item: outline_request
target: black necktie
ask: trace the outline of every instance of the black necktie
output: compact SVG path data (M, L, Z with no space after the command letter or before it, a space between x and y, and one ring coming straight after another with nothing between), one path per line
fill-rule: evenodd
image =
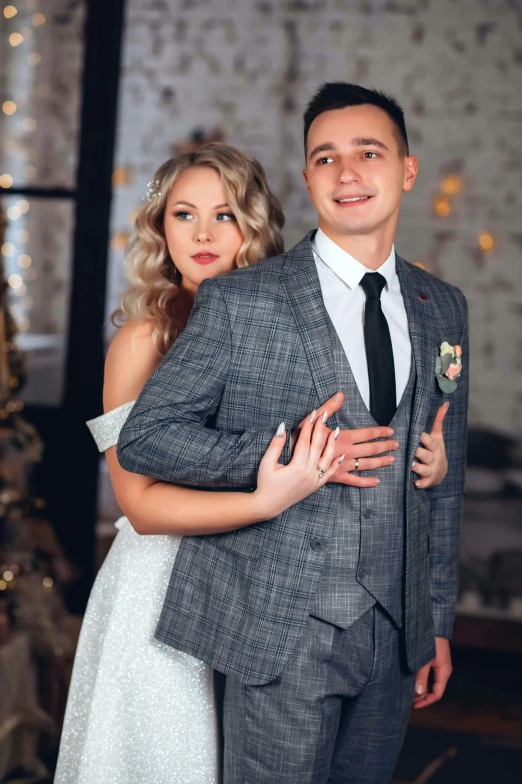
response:
M367 296L365 315L364 330L370 392L370 412L377 423L381 426L389 425L396 411L396 390L394 360L391 339L388 324L381 307L381 293L387 281L380 273L365 273L360 283Z

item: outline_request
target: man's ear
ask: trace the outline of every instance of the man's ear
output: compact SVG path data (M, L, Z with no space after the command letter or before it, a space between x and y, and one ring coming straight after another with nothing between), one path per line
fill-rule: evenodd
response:
M311 194L309 182L307 169L305 167L302 172L306 187L310 197L311 199Z
M417 177L419 164L416 156L412 155L413 156L405 156L405 172L403 188L404 191L411 191L413 188Z

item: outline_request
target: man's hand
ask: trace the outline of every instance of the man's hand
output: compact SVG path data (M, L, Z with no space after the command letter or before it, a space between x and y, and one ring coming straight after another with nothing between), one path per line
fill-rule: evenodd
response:
M364 477L350 472L357 471L372 471L384 466L392 464L396 460L393 455L379 456L396 449L400 446L396 440L375 441L375 439L388 439L395 433L390 427L374 427L349 430L340 430L336 436L335 449L335 454L337 458L343 457L338 469L328 481L358 487L373 487L379 484L380 480L376 477ZM340 409L344 400L343 392L338 392L311 415L315 418L327 418ZM292 434L292 449L296 444L300 431L306 420L303 420Z
M424 708L440 700L443 695L452 672L451 654L449 641L446 638L436 637L436 657L421 669L417 674L415 690L415 696L413 705L414 709ZM432 683L429 683L430 670L432 673Z
M426 489L440 484L446 476L448 469L448 465L442 428L444 419L449 407L449 402L445 402L439 409L430 434L423 432L420 440L422 445L416 452L417 461L413 463L412 470L421 477L414 482L417 488Z

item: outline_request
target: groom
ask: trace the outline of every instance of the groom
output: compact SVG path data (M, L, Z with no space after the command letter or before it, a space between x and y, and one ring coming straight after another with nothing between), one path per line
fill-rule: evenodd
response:
M258 465L280 421L294 429L307 413L340 389L346 394L342 408L330 416L329 427L341 426L337 453L347 452L351 429L390 424L399 443L394 462L379 470L380 483L362 487L346 486L346 471L365 470L365 461L346 460L331 483L274 519L229 533L182 539L157 632L158 639L203 660L226 675L225 712L225 784L338 784L384 784L390 780L413 702L420 708L440 698L452 669L449 648L457 586L459 525L464 481L468 353L466 301L460 291L408 263L394 253L394 240L402 192L412 190L417 174L417 159L410 155L402 110L394 100L374 90L339 82L322 85L305 112L306 185L319 217L319 228L282 256L201 284L189 324L144 389L121 433L117 456L125 469L175 483L208 488L254 488ZM445 397L452 400L444 427L449 469L441 485L428 491L416 488L412 468L422 433L428 429ZM462 372L455 385L441 379L439 354L442 343L462 346ZM444 396L439 383L456 391ZM290 458L288 442L282 460Z

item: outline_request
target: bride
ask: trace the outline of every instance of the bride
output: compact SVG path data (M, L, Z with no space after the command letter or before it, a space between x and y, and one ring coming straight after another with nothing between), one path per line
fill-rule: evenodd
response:
M123 470L117 462L115 445L121 428L143 386L185 326L200 281L282 252L283 244L280 231L284 220L279 202L269 190L261 164L249 156L221 143L210 143L191 153L169 160L160 167L151 183L146 203L140 210L128 251L127 268L130 284L117 315L125 322L112 342L106 360L104 386L104 415L88 423L100 450L105 452L112 484L120 507L128 516L117 521L118 533L92 589L78 644L54 784L213 784L219 781L218 735L212 670L205 664L154 639L154 633L181 536L224 532L274 517L327 482L337 466L332 466L334 436L322 421L325 405L303 422L292 460L286 467L278 463L287 435L282 422L260 465L256 492L208 492L164 484ZM328 402L329 414L341 406L342 394ZM318 480L318 462L325 468L324 478Z

